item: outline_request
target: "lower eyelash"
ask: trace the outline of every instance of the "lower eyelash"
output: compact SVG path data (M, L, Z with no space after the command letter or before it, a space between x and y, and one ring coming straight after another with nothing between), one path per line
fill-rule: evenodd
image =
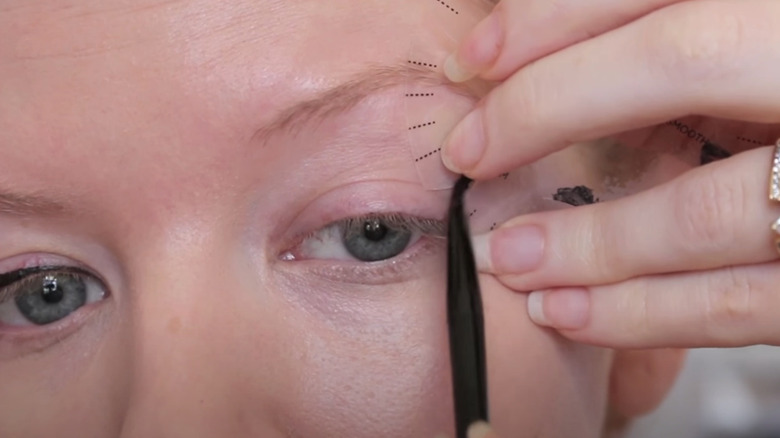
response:
M392 284L419 278L420 270L419 258L439 251L443 256L444 240L423 236L418 242L407 249L405 253L395 258L376 262L350 262L326 260L307 260L307 270L315 274L334 281L359 284L374 285Z

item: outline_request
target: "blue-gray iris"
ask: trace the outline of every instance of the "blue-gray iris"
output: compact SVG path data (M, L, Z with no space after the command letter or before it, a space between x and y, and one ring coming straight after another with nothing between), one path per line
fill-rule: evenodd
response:
M49 273L40 277L40 281L29 282L29 291L21 294L15 298L15 302L21 314L32 323L38 325L50 324L66 317L84 305L87 300L87 287L83 279L73 275Z
M347 225L343 231L343 243L348 252L356 259L367 262L379 261L389 259L398 255L406 248L412 238L412 231L404 228L390 226L378 218Z

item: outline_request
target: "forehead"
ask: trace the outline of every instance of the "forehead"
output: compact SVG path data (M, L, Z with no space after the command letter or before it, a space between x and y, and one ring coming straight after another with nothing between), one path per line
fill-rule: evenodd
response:
M31 191L58 186L67 191L79 191L76 187L64 188L63 184L125 180L128 185L155 175L176 175L176 170L191 174L193 168L233 168L247 156L251 135L290 103L302 100L334 85L370 64L385 64L404 59L420 32L420 1L347 0L310 1L236 0L214 2L210 0L141 2L134 0L97 0L72 2L0 0L0 153L0 185L28 184Z

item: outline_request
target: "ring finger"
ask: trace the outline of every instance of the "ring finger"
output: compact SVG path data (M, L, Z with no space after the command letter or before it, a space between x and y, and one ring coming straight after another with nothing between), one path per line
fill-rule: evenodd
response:
M757 344L780 345L780 320L776 317L780 304L780 262L765 264L723 268L715 270L643 277L612 285L581 288L551 290L532 293L528 300L529 315L538 324L558 329L565 336L576 341L618 348L695 347L733 347Z

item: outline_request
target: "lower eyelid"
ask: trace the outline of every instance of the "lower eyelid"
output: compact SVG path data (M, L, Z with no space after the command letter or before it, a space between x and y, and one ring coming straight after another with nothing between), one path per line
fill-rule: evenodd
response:
M427 264L421 263L421 259L438 255L444 256L444 240L427 236L422 236L397 257L382 261L374 262L363 262L351 260L329 260L317 259L305 260L289 265L303 265L292 269L304 269L308 272L331 281L369 285L380 285L398 283L417 278L430 271L424 268Z

